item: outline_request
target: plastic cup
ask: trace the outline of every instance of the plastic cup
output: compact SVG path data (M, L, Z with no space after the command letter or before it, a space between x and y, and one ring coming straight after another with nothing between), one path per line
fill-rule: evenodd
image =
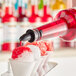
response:
M10 59L11 60L9 60L12 68L13 74L15 76L31 76L32 71L34 68L35 64L34 60L33 62L22 62Z
M41 64L42 60L42 58L40 58L40 59L35 61L35 65L33 70L31 76L37 76L38 75L37 70L38 69L40 64Z

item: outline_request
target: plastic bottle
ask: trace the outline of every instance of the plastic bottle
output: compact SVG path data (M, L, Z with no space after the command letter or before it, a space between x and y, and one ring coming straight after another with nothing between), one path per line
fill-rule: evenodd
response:
M58 13L54 22L49 23L39 27L32 30L27 30L26 34L24 34L20 37L20 41L27 41L31 42L43 39L52 38L59 37L67 41L71 41L76 39L76 10L74 9L70 9L68 10L64 10Z
M42 20L43 24L46 24L53 21L53 19L51 15L50 14L49 4L49 0L44 0L43 3L44 1L43 13Z
M66 4L62 1L64 0L55 0L55 2L52 6L51 8L53 12L52 13L53 17L55 17L58 12L62 10L66 9Z
M36 26L36 22L41 20L40 19L40 18L38 14L38 0L31 0L31 16L29 17L29 21L34 28Z
M0 51L2 51L2 47L3 41L3 27L2 18L0 18Z
M18 46L16 45L18 44L16 34L17 36L17 27L16 29L17 25L16 27L17 23L17 18L13 15L14 11L14 8L12 4L12 0L5 0L5 13L2 19L3 24L4 23L3 27L4 31L4 38L2 39L4 39L2 47L2 51L11 51Z

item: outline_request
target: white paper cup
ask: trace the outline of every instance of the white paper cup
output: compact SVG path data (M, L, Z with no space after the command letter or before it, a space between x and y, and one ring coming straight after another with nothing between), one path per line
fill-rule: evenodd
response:
M39 75L37 71L31 76L39 76Z
M1 75L2 76L13 76L12 73L7 72Z
M46 74L43 72L45 72L43 68L44 63L47 57L47 54L46 56L42 56L41 59L42 59L40 64L37 70L37 71L39 75L40 76L43 74Z
M38 70L40 63L41 65L42 59L41 57L40 59L35 61L35 65L33 70L31 76L37 76L38 72L37 74L37 68Z
M49 57L51 56L52 52L48 51L47 54L48 55L42 56L42 60L40 65L39 66L38 70L37 70L39 74L41 71L41 69L44 70L45 73L48 72L48 71L50 68L48 64Z
M52 54L52 51L48 51L47 54L48 54L44 61L43 68L45 71L46 72L50 69L48 63L49 58Z
M9 60L12 68L13 74L15 76L31 76L32 71L35 65L35 64L34 60L33 62L22 62L10 59L11 60Z
M45 72L43 68L41 68L40 70L39 68L38 75L40 76L44 76L45 74Z
M43 68L45 72L45 73L49 71L50 69L49 65L48 64L47 62L43 67Z

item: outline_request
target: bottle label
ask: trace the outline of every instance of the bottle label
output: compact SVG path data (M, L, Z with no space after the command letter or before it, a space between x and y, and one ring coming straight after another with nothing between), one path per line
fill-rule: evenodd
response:
M17 41L17 28L14 24L13 26L9 25L10 26L6 25L4 27L4 42L12 42L12 43Z
M0 27L0 46L3 42L3 27Z

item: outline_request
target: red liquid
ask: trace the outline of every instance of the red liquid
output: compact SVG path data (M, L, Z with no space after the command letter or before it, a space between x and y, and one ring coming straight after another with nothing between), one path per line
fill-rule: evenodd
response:
M27 18L25 10L25 4L24 0L19 0L18 3L18 7L19 5L18 10L18 22L25 22L23 21Z
M61 38L65 39L65 40L67 40L67 41L61 40L61 47L73 47L74 48L75 45L74 45L74 41L73 42L67 42L68 40L71 40L73 39L76 38L75 32L76 32L76 29L73 28L76 28L76 26L73 26L73 25L75 25L75 22L76 22L76 10L72 9L69 10L70 13L72 13L72 17L74 17L75 19L73 23L71 23L71 25L68 27L73 26L73 27L72 27L73 29L71 29L66 33L66 35L62 37ZM60 15L58 14L57 17L60 17ZM72 21L68 19L69 21ZM73 25L72 25L73 24Z
M25 14L25 10L23 9L24 7L19 6L18 9L18 14L19 12L18 18L18 22L23 22L25 17L26 19L27 17Z
M32 5L32 13L30 17L29 18L29 22L32 23L36 22L36 20L39 16L35 13L35 5Z
M53 19L51 15L47 13L47 9L48 9L47 5L44 5L43 12L42 22L48 22L50 18L50 21L54 20Z
M12 16L13 18L12 14L12 13L14 13L9 10L13 8L7 7L5 7L5 14L2 19L2 21L3 23L10 22L11 18Z

